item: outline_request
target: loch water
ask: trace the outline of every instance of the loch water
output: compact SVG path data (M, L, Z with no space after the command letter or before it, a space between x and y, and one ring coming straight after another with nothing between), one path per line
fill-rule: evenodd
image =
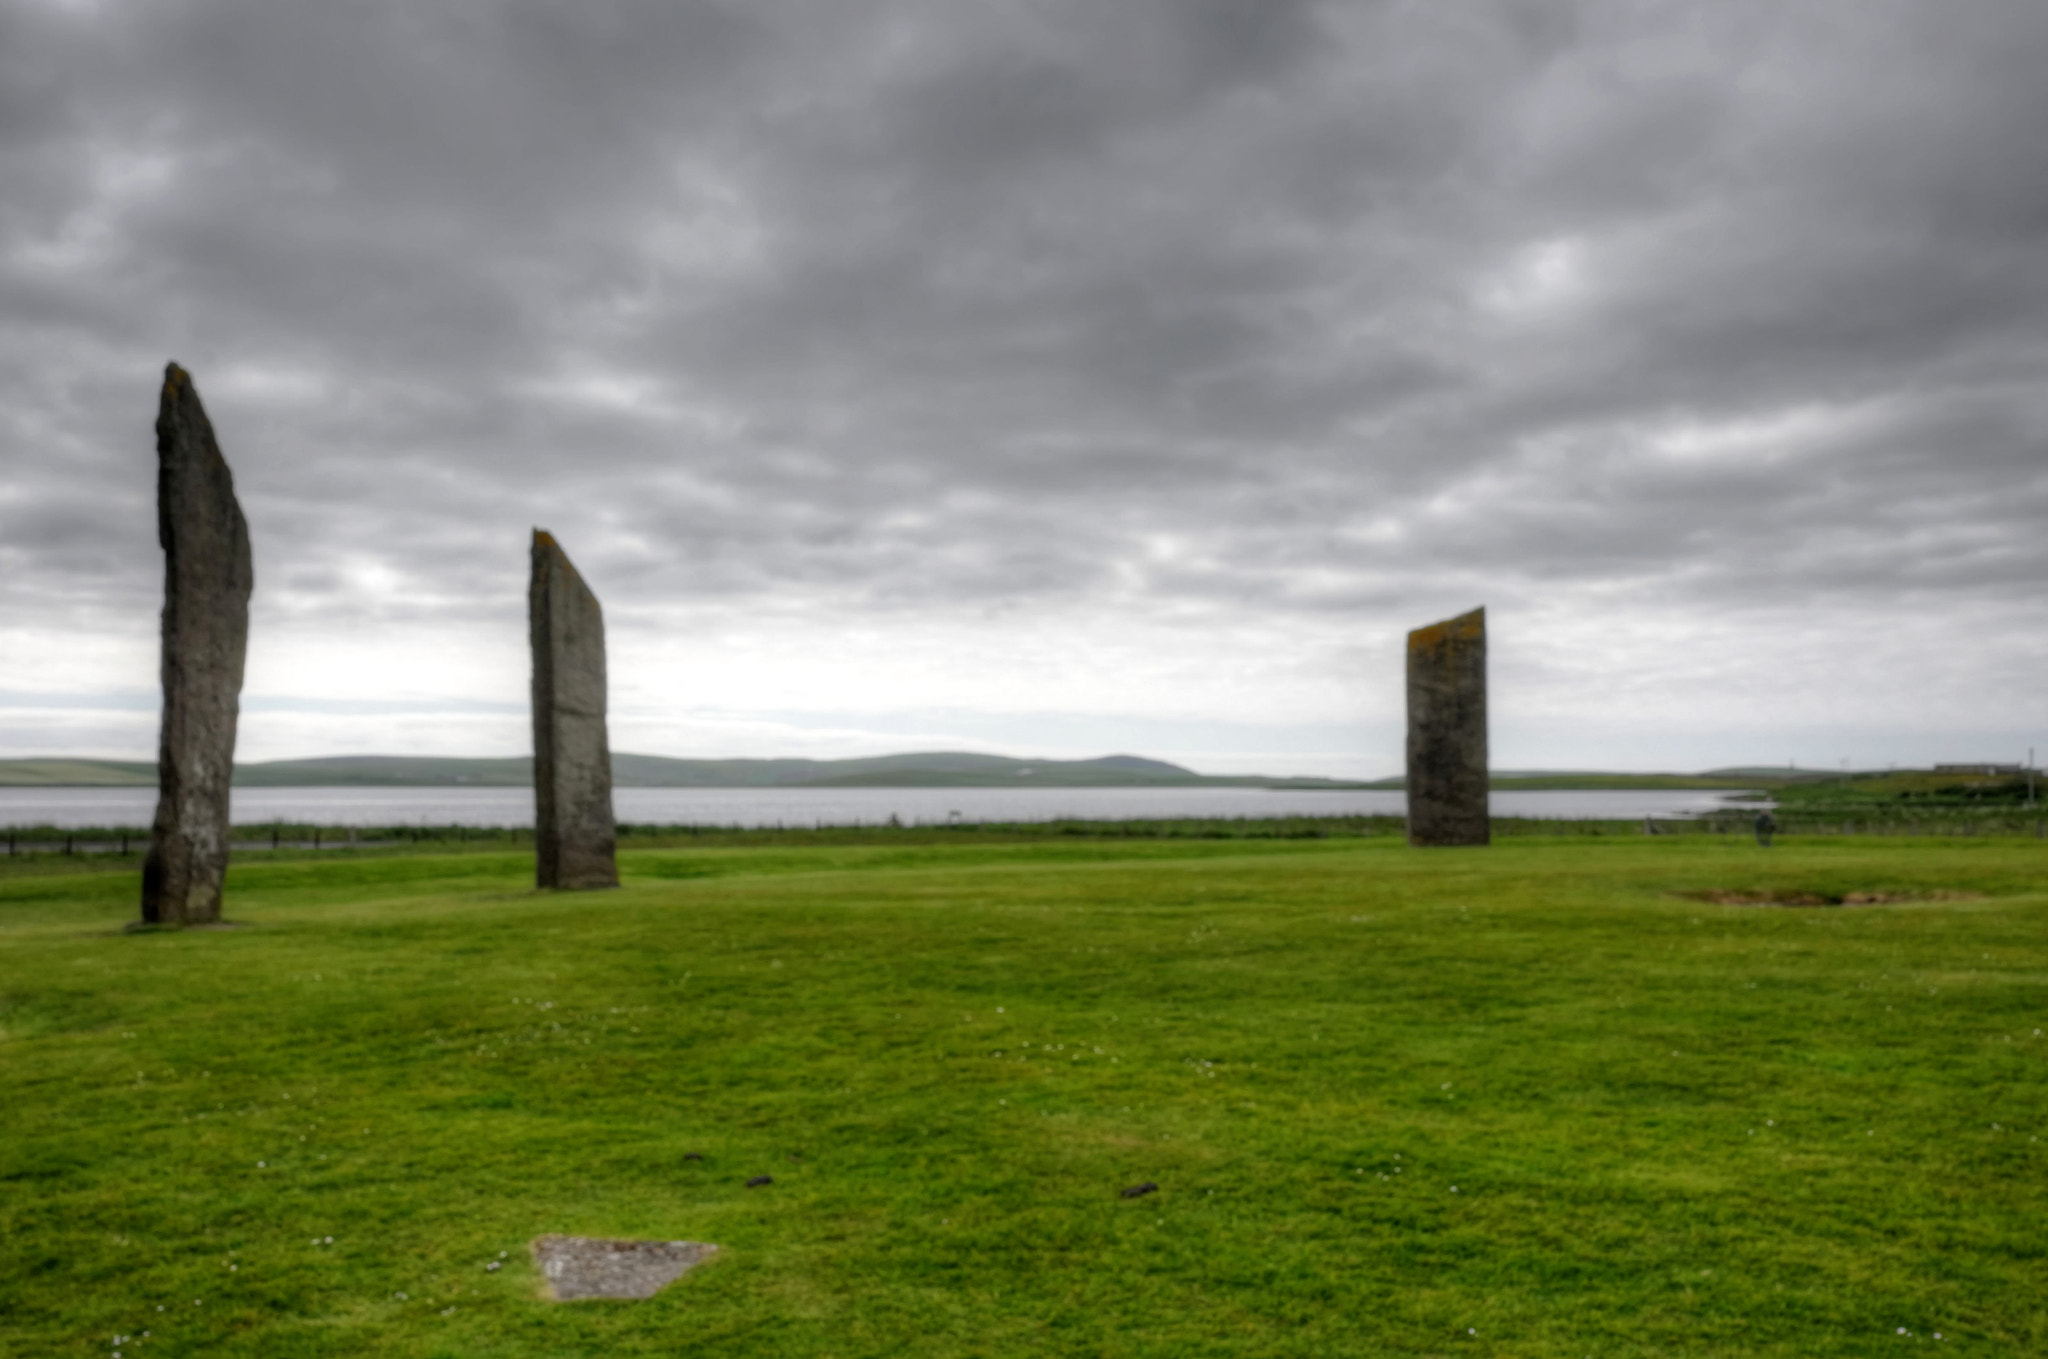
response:
M614 816L623 823L760 828L903 824L982 823L1145 819L1405 815L1405 794L1392 790L1317 790L1208 787L1183 788L619 788L614 790ZM344 827L438 826L529 827L533 824L533 792L521 787L270 787L234 789L231 818L239 827L280 823ZM1625 820L1691 817L1755 804L1729 802L1740 790L1580 790L1495 792L1490 796L1493 816L1572 820ZM42 825L63 828L149 826L157 794L153 788L38 788L0 788L0 827Z

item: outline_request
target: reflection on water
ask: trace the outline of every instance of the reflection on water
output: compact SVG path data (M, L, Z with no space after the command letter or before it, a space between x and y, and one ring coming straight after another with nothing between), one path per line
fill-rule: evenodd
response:
M614 811L620 822L754 827L879 825L894 817L906 824L1044 821L1066 819L1262 818L1284 816L1405 815L1405 795L1396 791L1319 791L1222 788L1082 788L828 789L620 788L614 794ZM530 827L534 815L530 788L246 788L233 791L232 818L237 825L262 825L273 821L330 826L458 825ZM1723 808L1734 790L1494 792L1490 804L1494 816L1560 819L1630 819L1691 816ZM153 817L156 794L151 788L0 788L0 825L115 826L146 827Z

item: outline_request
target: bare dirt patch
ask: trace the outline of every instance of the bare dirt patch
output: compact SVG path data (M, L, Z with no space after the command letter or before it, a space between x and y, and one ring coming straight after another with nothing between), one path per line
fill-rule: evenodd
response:
M542 1273L550 1298L561 1301L596 1298L641 1299L650 1297L719 1250L715 1244L699 1242L609 1239L547 1234L530 1243L533 1256Z
M1796 889L1767 890L1706 889L1672 893L1684 899L1723 905L1822 908L1980 899L1983 893L1951 890L1863 890L1835 893Z

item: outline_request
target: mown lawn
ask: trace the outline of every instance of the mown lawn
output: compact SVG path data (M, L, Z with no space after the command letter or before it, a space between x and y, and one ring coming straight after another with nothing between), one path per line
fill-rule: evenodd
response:
M930 843L878 833L865 843L644 850L623 855L619 892L536 895L525 857L487 853L254 862L233 872L230 930L132 936L133 870L0 876L0 1354L165 1356L1098 1355L1815 1356L2048 1354L2048 848L2036 842L1838 840L1759 849L1734 837L1509 840L1486 850L1412 851L1387 838L1301 842ZM542 1232L712 1240L725 1252L650 1301L542 1302L526 1242ZM1717 905L1676 893L1951 894L1840 910Z

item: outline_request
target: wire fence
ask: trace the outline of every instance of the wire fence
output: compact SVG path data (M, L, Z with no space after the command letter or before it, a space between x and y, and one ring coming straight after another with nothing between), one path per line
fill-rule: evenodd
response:
M1295 840L1405 836L1405 820L1397 815L1072 820L1022 822L902 821L758 825L621 823L615 828L622 847L654 848L707 841L741 844L827 837L835 840L910 837L936 842L955 837L1140 839ZM268 825L235 827L231 853L389 851L406 848L505 850L534 843L532 828L458 825L338 826L279 822ZM2048 818L2039 810L2022 807L1999 811L1967 809L1853 815L1775 814L1774 840L1861 837L2048 838ZM1490 826L1495 837L1754 836L1754 812L1740 811L1697 816L1598 821L1556 818L1494 818ZM61 827L34 825L0 828L0 855L140 856L149 848L150 830L139 827Z

